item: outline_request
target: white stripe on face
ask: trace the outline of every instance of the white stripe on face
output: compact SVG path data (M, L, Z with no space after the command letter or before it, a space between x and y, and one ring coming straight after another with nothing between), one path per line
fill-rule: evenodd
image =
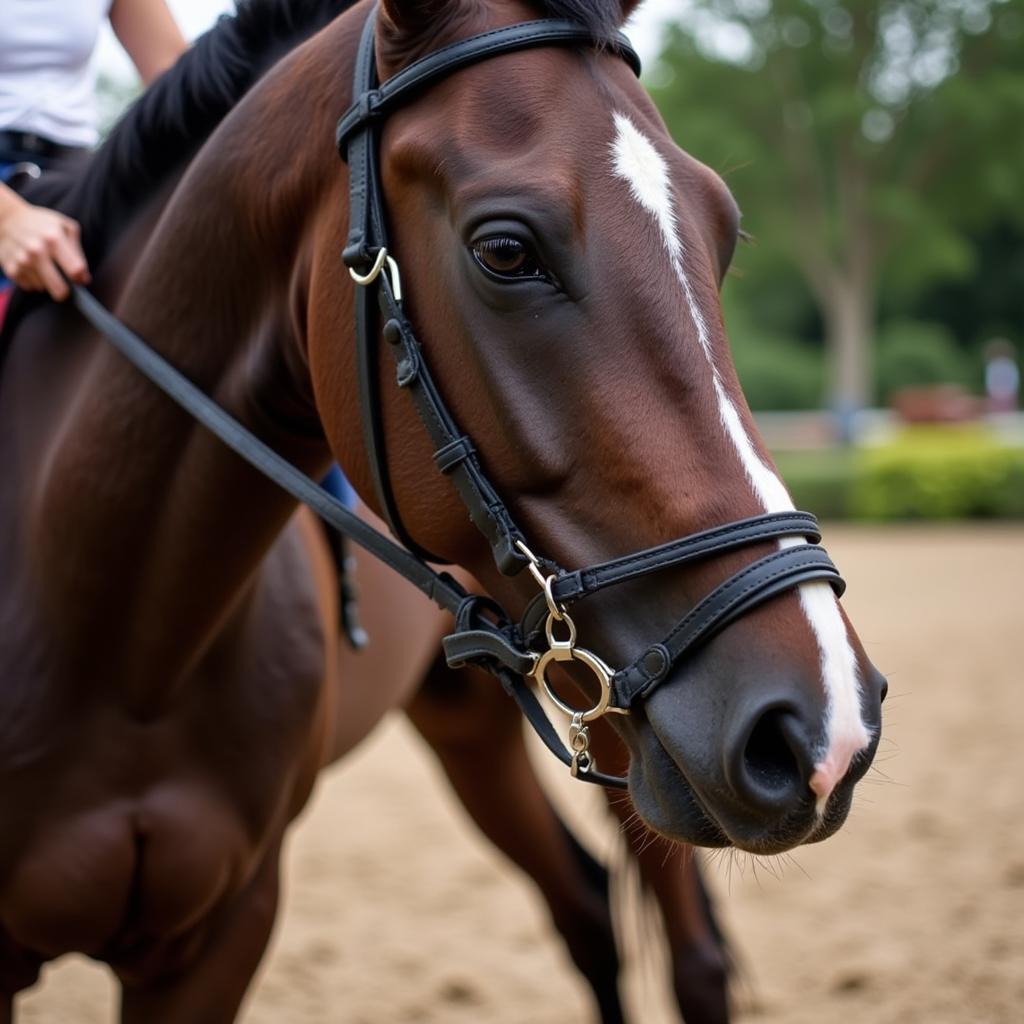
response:
M766 512L790 511L795 507L780 479L759 456L736 408L726 390L715 362L707 322L697 302L685 269L686 251L679 233L667 164L650 140L626 115L614 112L615 138L611 146L615 174L627 182L633 199L652 215L658 227L673 273L680 285L703 352L710 366L721 423L736 451L753 490ZM823 812L829 795L845 775L854 755L869 745L871 735L861 719L859 678L856 661L834 593L826 583L812 583L799 586L800 604L819 646L822 675L827 697L826 725L827 745L809 785L816 795L819 814ZM800 538L781 539L780 548L806 542Z

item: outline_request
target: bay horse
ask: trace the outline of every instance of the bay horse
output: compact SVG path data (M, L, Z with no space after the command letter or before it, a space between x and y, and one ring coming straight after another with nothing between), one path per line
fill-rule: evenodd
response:
M463 672L457 680L442 662L437 663L406 711L442 761L460 798L486 835L538 885L572 956L592 988L603 1022L623 1020L617 985L619 964L610 911L607 873L573 838L547 801L529 763L513 705L479 673ZM210 124L249 84L276 50L313 29L331 10L305 12L310 21L289 27L287 7L276 10L266 4L242 9L241 21L227 22L201 42L182 67L135 107L97 159L105 169L93 179L104 187L69 207L87 220L89 245L95 265L104 263L103 238L128 194L146 197L144 217L154 219L181 173L172 145L193 142L204 117ZM404 622L402 646L380 645L355 660L343 646L339 652L344 689L334 695L332 758L354 746L387 708L400 702L423 677L425 660L451 626L403 583L368 557L360 558L363 615L375 635L387 627L392 615ZM699 880L692 862L684 859L681 871L666 870L660 849L650 848L638 853L669 922L677 995L687 1021L724 1020L725 980L721 954L704 913ZM38 202L61 203L72 175L49 174L39 186ZM483 749L499 756L502 770L487 777L485 791L476 786ZM196 90L192 77L202 86L191 107L175 112L182 91ZM205 82L205 69L221 65L234 72L225 82L223 69L212 83ZM21 962L21 977L30 979L36 956ZM156 171L163 175L156 196L146 194ZM227 47L245 39L246 58ZM128 163L130 179L111 172ZM629 835L645 848L648 840L634 832ZM492 814L496 800L502 806L500 821ZM477 727L486 722L488 735L484 741ZM154 154L148 167L140 153Z
M327 556L308 516L148 385L67 308L24 311L9 341L0 389L0 449L6 485L1 495L0 810L0 1022L45 960L78 949L111 964L122 981L124 1021L232 1020L275 916L279 844L323 764L335 755L338 688ZM543 45L454 72L388 118L380 157L391 225L414 318L439 386L538 550L575 565L720 524L792 508L752 425L729 362L716 294L736 237L736 210L721 181L674 146L644 92L608 41L633 4L386 2L381 5L375 58L383 79L437 46L546 15L576 20L597 45ZM347 181L329 144L334 120L352 99L351 72L369 4L345 12L266 75L209 138L174 189L142 156L133 168L98 159L63 207L84 222L101 181L118 200L85 236L109 247L96 271L96 291L129 324L260 437L314 477L336 456L361 494L373 495L372 468L359 438L352 319L355 291L337 263L348 220ZM630 749L629 794L647 825L676 840L773 853L835 832L878 743L883 686L826 583L804 583L754 608L681 661L664 664L658 687L613 723ZM537 592L525 575L505 577L457 505L450 480L423 472L432 450L405 392L384 391L382 421L395 500L415 541L469 570L503 603L520 607ZM768 541L630 582L577 615L609 663L627 664L706 594L771 554ZM210 110L200 101L160 165L186 159ZM239 50L217 73L244 76L251 53Z

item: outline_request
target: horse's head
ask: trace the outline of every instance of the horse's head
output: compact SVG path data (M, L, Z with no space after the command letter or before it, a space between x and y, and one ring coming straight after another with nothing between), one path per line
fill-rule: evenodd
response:
M738 236L738 210L721 178L677 147L628 65L611 48L552 45L502 55L454 72L387 118L380 156L392 250L401 264L407 307L440 389L533 547L570 569L735 520L793 508L751 419L731 362L717 293ZM814 581L777 596L740 618L672 668L666 680L616 723L631 750L630 792L642 817L662 834L690 842L772 852L831 834L845 819L854 785L867 769L878 741L884 681L873 669L828 584ZM384 389L389 461L398 508L416 541L471 568L499 598L520 606L537 591L527 572L509 580L496 573L448 482L432 470L430 446L406 396ZM715 586L779 545L765 542L623 584L588 599L577 616L581 642L614 666L626 665L664 635ZM377 54L382 78L444 43L533 17L576 11L598 35L611 31L633 4L563 2L383 0ZM367 481L358 455L345 462L358 484ZM351 452L352 439L338 438L337 450Z

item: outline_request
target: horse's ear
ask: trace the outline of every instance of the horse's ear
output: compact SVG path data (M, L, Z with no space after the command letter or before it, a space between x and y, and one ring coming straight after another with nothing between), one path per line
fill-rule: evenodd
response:
M643 0L622 0L622 21L624 22L630 18L635 11L639 8Z
M386 79L425 49L430 49L433 40L442 35L445 28L455 16L465 9L457 0L380 0L377 39L377 57L379 73Z
M385 33L395 37L407 38L419 36L437 22L452 7L451 0L381 0L380 7L381 27Z

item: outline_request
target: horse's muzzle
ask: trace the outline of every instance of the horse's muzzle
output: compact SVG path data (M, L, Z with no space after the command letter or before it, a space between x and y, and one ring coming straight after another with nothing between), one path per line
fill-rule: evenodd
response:
M870 766L880 737L880 708L887 684L873 668L862 682L862 713L871 741L853 757L842 779L824 802L810 786L826 740L826 710L820 688L787 676L765 674L755 685L729 685L685 671L671 684L652 694L631 729L632 766L629 785L638 811L652 828L672 838L701 845L720 846L731 845L756 854L773 854L832 835L842 824L849 810L853 788Z

